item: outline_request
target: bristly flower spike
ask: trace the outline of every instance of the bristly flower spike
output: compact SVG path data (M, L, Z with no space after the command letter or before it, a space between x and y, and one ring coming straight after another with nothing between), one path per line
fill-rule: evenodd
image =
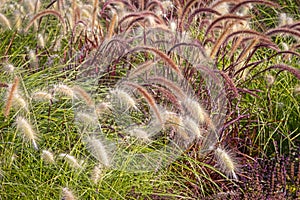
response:
M37 138L38 139L36 134L32 127L32 125L24 118L20 116L18 116L16 120L17 129L21 131L28 140L32 141L32 143L35 149L38 150L38 146L36 142Z
M223 149L219 148L215 149L215 155L217 160L217 164L220 168L226 175L228 177L232 177L237 180L238 180L238 178L236 174L237 168L237 164L232 155L228 152Z

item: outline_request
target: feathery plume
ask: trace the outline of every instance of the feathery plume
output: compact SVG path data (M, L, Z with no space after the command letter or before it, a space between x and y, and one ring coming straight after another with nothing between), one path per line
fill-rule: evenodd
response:
M46 47L45 46L44 36L43 35L39 33L37 37L38 38L37 42L38 40L38 45L42 48Z
M154 99L153 97L146 89L139 85L131 82L124 82L124 84L125 84L132 87L136 88L139 92L146 100L156 116L158 121L161 123L159 124L163 124L163 120L159 111L157 104L156 104Z
M31 124L24 118L20 116L19 115L16 119L16 121L17 129L24 134L25 138L31 141L35 149L38 150L38 146L36 142L36 141L38 138L34 130L33 129Z
M76 86L72 87L72 88L76 95L81 98L85 101L88 106L93 106L94 104L94 103L90 95L82 88L78 86Z
M53 99L51 98L53 98L51 94L43 91L36 91L38 92L34 92L31 96L32 99L38 101L49 101Z
M140 140L144 142L149 142L152 140L149 138L149 134L144 130L140 128L135 128L131 129L125 132L128 132L129 135L135 137Z
M266 82L268 86L271 86L275 81L275 80L274 76L273 76L269 74L268 73L265 77Z
M300 94L300 85L296 85L294 88L294 93L298 95Z
M85 140L86 144L87 142L87 147L88 149L91 153L97 160L102 163L104 167L109 167L111 162L109 156L108 151L100 140L101 139L98 139L94 136L88 136Z
M6 26L7 28L11 29L11 25L10 22L6 17L6 16L1 13L0 14L0 24L2 24Z
M98 124L98 120L94 113L82 112L77 112L76 115L76 121L81 122L83 122L81 123L87 126L90 125L94 125Z
M71 88L66 85L60 84L56 85L55 84L53 91L54 89L54 94L58 94L66 96L72 98L74 97L74 92Z
M105 102L100 102L102 103L96 104L95 109L96 114L99 115L100 115L106 112L107 111L109 111L112 107L113 106L109 103Z
M191 99L192 98L188 98L182 102L183 106L184 107L186 108L190 115L193 119L200 123L204 123L206 120L207 115L205 111L200 104L196 101Z
M115 97L120 100L120 101L123 106L123 102L124 103L127 109L132 108L137 109L135 100L125 91L121 89L113 89L115 90L111 90L110 93Z
M183 120L183 124L187 132L189 132L193 135L198 139L202 138L203 137L199 128L199 125L191 118L188 117Z
M237 169L237 165L235 160L232 158L232 154L231 156L230 153L218 147L219 148L215 149L215 154L217 161L218 165L222 171L226 174L227 177L232 177L237 180L238 178L236 174Z
M82 162L78 162L78 161L75 157L65 153L61 153L60 155L59 153L59 157L64 158L70 166L76 169L80 169L84 168L82 166Z
M14 107L18 109L26 109L24 110L28 111L27 104L27 103L22 96L17 93L15 94L14 95L12 104L13 106Z
M53 153L49 152L51 151L44 150L43 149L42 154L41 156L44 161L49 164L54 164L55 162Z
M94 184L98 184L99 181L101 177L102 171L102 167L100 163L99 165L95 166L92 171L91 173L91 177L90 177L92 181Z
M62 195L64 200L76 200L77 199L71 190L66 187L62 189Z
M15 68L12 64L8 63L6 63L3 67L4 71L8 73L13 73Z

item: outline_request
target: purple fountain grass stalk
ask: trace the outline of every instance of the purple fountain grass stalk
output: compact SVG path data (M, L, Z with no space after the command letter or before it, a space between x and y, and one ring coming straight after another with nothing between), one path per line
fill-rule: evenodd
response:
M236 61L238 61L242 60L248 55L250 51L254 49L254 47L258 44L259 40L257 37L256 39L255 39L249 44L247 48L244 49L239 56Z
M266 32L266 35L270 36L272 35L279 34L283 33L295 36L299 38L300 38L300 31L291 29L289 28L273 28L275 29L271 29Z
M213 60L215 57L217 52L220 48L225 38L232 29L232 27L234 24L235 23L230 23L221 34L218 38L210 53L210 56Z
M300 80L300 70L296 68L294 68L290 66L283 64L277 64L272 66L271 66L264 70L262 71L267 71L271 69L278 69L286 71L288 71L293 74L296 78Z
M225 82L228 86L233 92L234 93L234 97L238 97L239 96L238 91L233 81L228 75L228 74L222 71L219 71L219 72L222 76L224 78Z
M139 65L138 65L136 69L130 70L130 72L128 76L128 79L132 79L151 69L151 68L157 64L157 62L154 62L150 60L151 61L147 61Z
M149 51L155 53L157 55L169 65L167 66L170 66L176 73L179 77L179 78L183 78L183 76L180 69L179 68L175 63L168 55L161 51L155 48L147 46L140 46L142 47L137 47L133 49L129 52L126 54L130 54L129 53L138 51L143 50Z
M8 117L13 101L15 94L17 91L18 86L19 82L19 78L17 77L16 76L12 85L9 90L7 99L4 111L4 116L7 117Z
M205 13L209 13L214 14L219 16L222 14L217 11L211 8L198 8L194 10L189 16L187 22L187 24L191 24L191 23L195 16L199 15L197 14Z
M235 52L236 54L236 51L241 44L243 40L243 38L244 37L238 36L236 41L234 43L232 47L231 48L231 52L230 50L229 57L231 58L234 54Z
M153 111L157 118L160 123L163 124L163 120L161 116L161 114L155 101L153 97L146 89L139 85L135 83L129 82L123 82L123 84L127 85L134 88L138 90L141 95L145 98L148 103L150 107Z
M16 123L17 127L18 130L23 133L25 138L31 141L35 149L38 150L38 146L36 142L36 141L38 138L36 133L33 129L31 124L24 118L20 116L19 115L16 119Z
M147 1L145 9L150 11L151 10L155 7L158 6L161 10L162 13L164 13L164 8L161 1L157 0L150 0L152 1Z
M220 5L220 4L227 3L227 4L230 3L234 3L234 4L241 1L242 0L216 0L215 2L214 0L210 6L212 8L214 8Z
M178 27L181 33L183 30L183 22L187 15L188 15L189 11L194 4L198 2L197 0L191 0L187 2L183 8L181 15L179 16L179 20Z
M144 18L148 16L152 16L153 17L162 24L164 23L161 18L154 13L155 12L149 11L143 11L139 12L131 13L127 15L120 19L118 26L122 27L121 26L121 25L131 18L134 18L133 20L133 22L135 18L136 18L140 18L140 17Z
M58 11L54 10L46 10L42 11L35 15L30 21L26 28L23 30L26 32L28 32L29 29L36 20L47 15L53 15L57 17L59 19L63 26L64 26L64 20L60 13Z
M169 80L163 77L155 76L157 77L152 77L147 79L147 81L150 81L148 82L159 84L164 86L172 91L179 99L180 100L182 100L186 98L186 95L184 91L177 85L172 81Z
M182 107L180 103L178 98L169 90L164 87L163 87L156 85L151 85L151 87L157 88L160 93L161 91L162 96L165 96L169 102L170 101L172 103L172 107L173 106L179 110L182 111Z
M114 13L110 22L107 33L107 38L110 39L114 33L115 23L116 25L117 17L118 17L116 13Z
M205 33L205 37L207 37L208 34L215 25L221 21L226 20L232 19L237 20L245 20L249 18L248 16L241 16L230 14L229 14L219 17L212 22L207 29Z
M237 4L233 7L231 8L230 13L233 13L242 6L246 4L251 4L249 3L258 4L264 4L264 5L276 8L280 8L280 5L276 3L270 1L264 0L247 0L243 1Z

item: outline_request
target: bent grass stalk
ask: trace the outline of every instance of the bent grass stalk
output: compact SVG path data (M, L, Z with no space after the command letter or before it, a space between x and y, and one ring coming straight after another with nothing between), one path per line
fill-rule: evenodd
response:
M129 86L132 87L136 88L139 92L146 100L152 109L157 118L161 124L163 124L163 120L159 111L157 104L156 104L154 99L152 95L144 88L141 86L131 82L123 82L124 84Z
M7 117L8 117L13 101L15 94L17 91L18 86L19 82L19 78L17 77L15 77L14 81L8 93L8 97L6 103L5 109L4 112L4 116Z

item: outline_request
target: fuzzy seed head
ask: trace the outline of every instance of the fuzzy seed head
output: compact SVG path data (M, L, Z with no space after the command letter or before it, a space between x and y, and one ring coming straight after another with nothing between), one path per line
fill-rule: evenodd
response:
M205 111L200 104L196 101L189 98L187 98L183 103L183 105L187 110L192 118L197 122L202 123L204 123L206 120L207 115Z
M54 93L57 94L62 95L67 97L72 98L74 97L74 93L72 89L66 85L60 84L59 85L55 85L54 88Z
M38 40L36 41L38 41L38 45L42 48L43 48L45 47L45 43L44 38L42 34L38 34L37 38L38 36Z
M270 85L274 84L275 80L274 76L273 76L269 74L268 73L265 77L266 82L268 86L272 86Z
M191 133L198 139L203 137L199 128L199 126L194 120L190 118L186 118L183 123L184 123L184 126L187 131Z
M18 109L23 109L28 110L27 107L27 103L22 96L17 93L15 93L13 97L13 101L12 104L13 102L13 107L17 108Z
M34 92L31 96L33 100L40 101L48 101L52 100L52 95L49 93L42 91L37 91L39 92Z
M32 142L35 149L38 149L38 147L36 143L37 138L38 139L36 134L32 127L32 125L24 118L20 116L18 116L16 120L17 129L22 133L24 134L25 138L31 141Z
M294 93L297 95L300 95L300 85L296 85L294 89Z
M233 177L234 179L238 179L238 178L235 172L236 172L237 168L237 164L236 163L232 157L228 152L218 147L215 151L215 153L217 160L218 165L223 172L229 177Z
M94 184L98 184L99 181L101 177L102 172L102 168L101 165L98 165L94 167L91 174L91 179Z
M83 168L81 164L82 163L79 163L77 159L75 157L68 154L63 153L58 155L60 156L58 157L64 158L69 165L75 169L81 169Z
M13 73L15 68L12 64L8 63L6 64L5 64L3 68L5 72L9 73Z
M62 195L64 200L76 200L77 199L71 190L66 187L62 189Z
M41 155L43 160L47 163L50 164L55 164L54 156L53 155L50 151L44 150L42 151L42 155Z
M109 156L108 151L102 142L94 136L91 136L86 138L87 147L88 149L91 153L97 160L103 164L103 166L108 167L110 166L110 160Z
M144 130L140 128L134 128L128 131L129 135L135 137L140 140L145 142L149 142L151 139L149 138L149 134Z
M113 89L115 90L111 90L111 94L115 97L120 100L121 104L126 106L128 108L132 108L137 109L135 100L126 92L124 90L118 89Z
M97 118L94 114L90 113L81 112L77 112L76 115L76 121L83 123L83 124L88 126L89 125L94 125L98 124L98 122Z

